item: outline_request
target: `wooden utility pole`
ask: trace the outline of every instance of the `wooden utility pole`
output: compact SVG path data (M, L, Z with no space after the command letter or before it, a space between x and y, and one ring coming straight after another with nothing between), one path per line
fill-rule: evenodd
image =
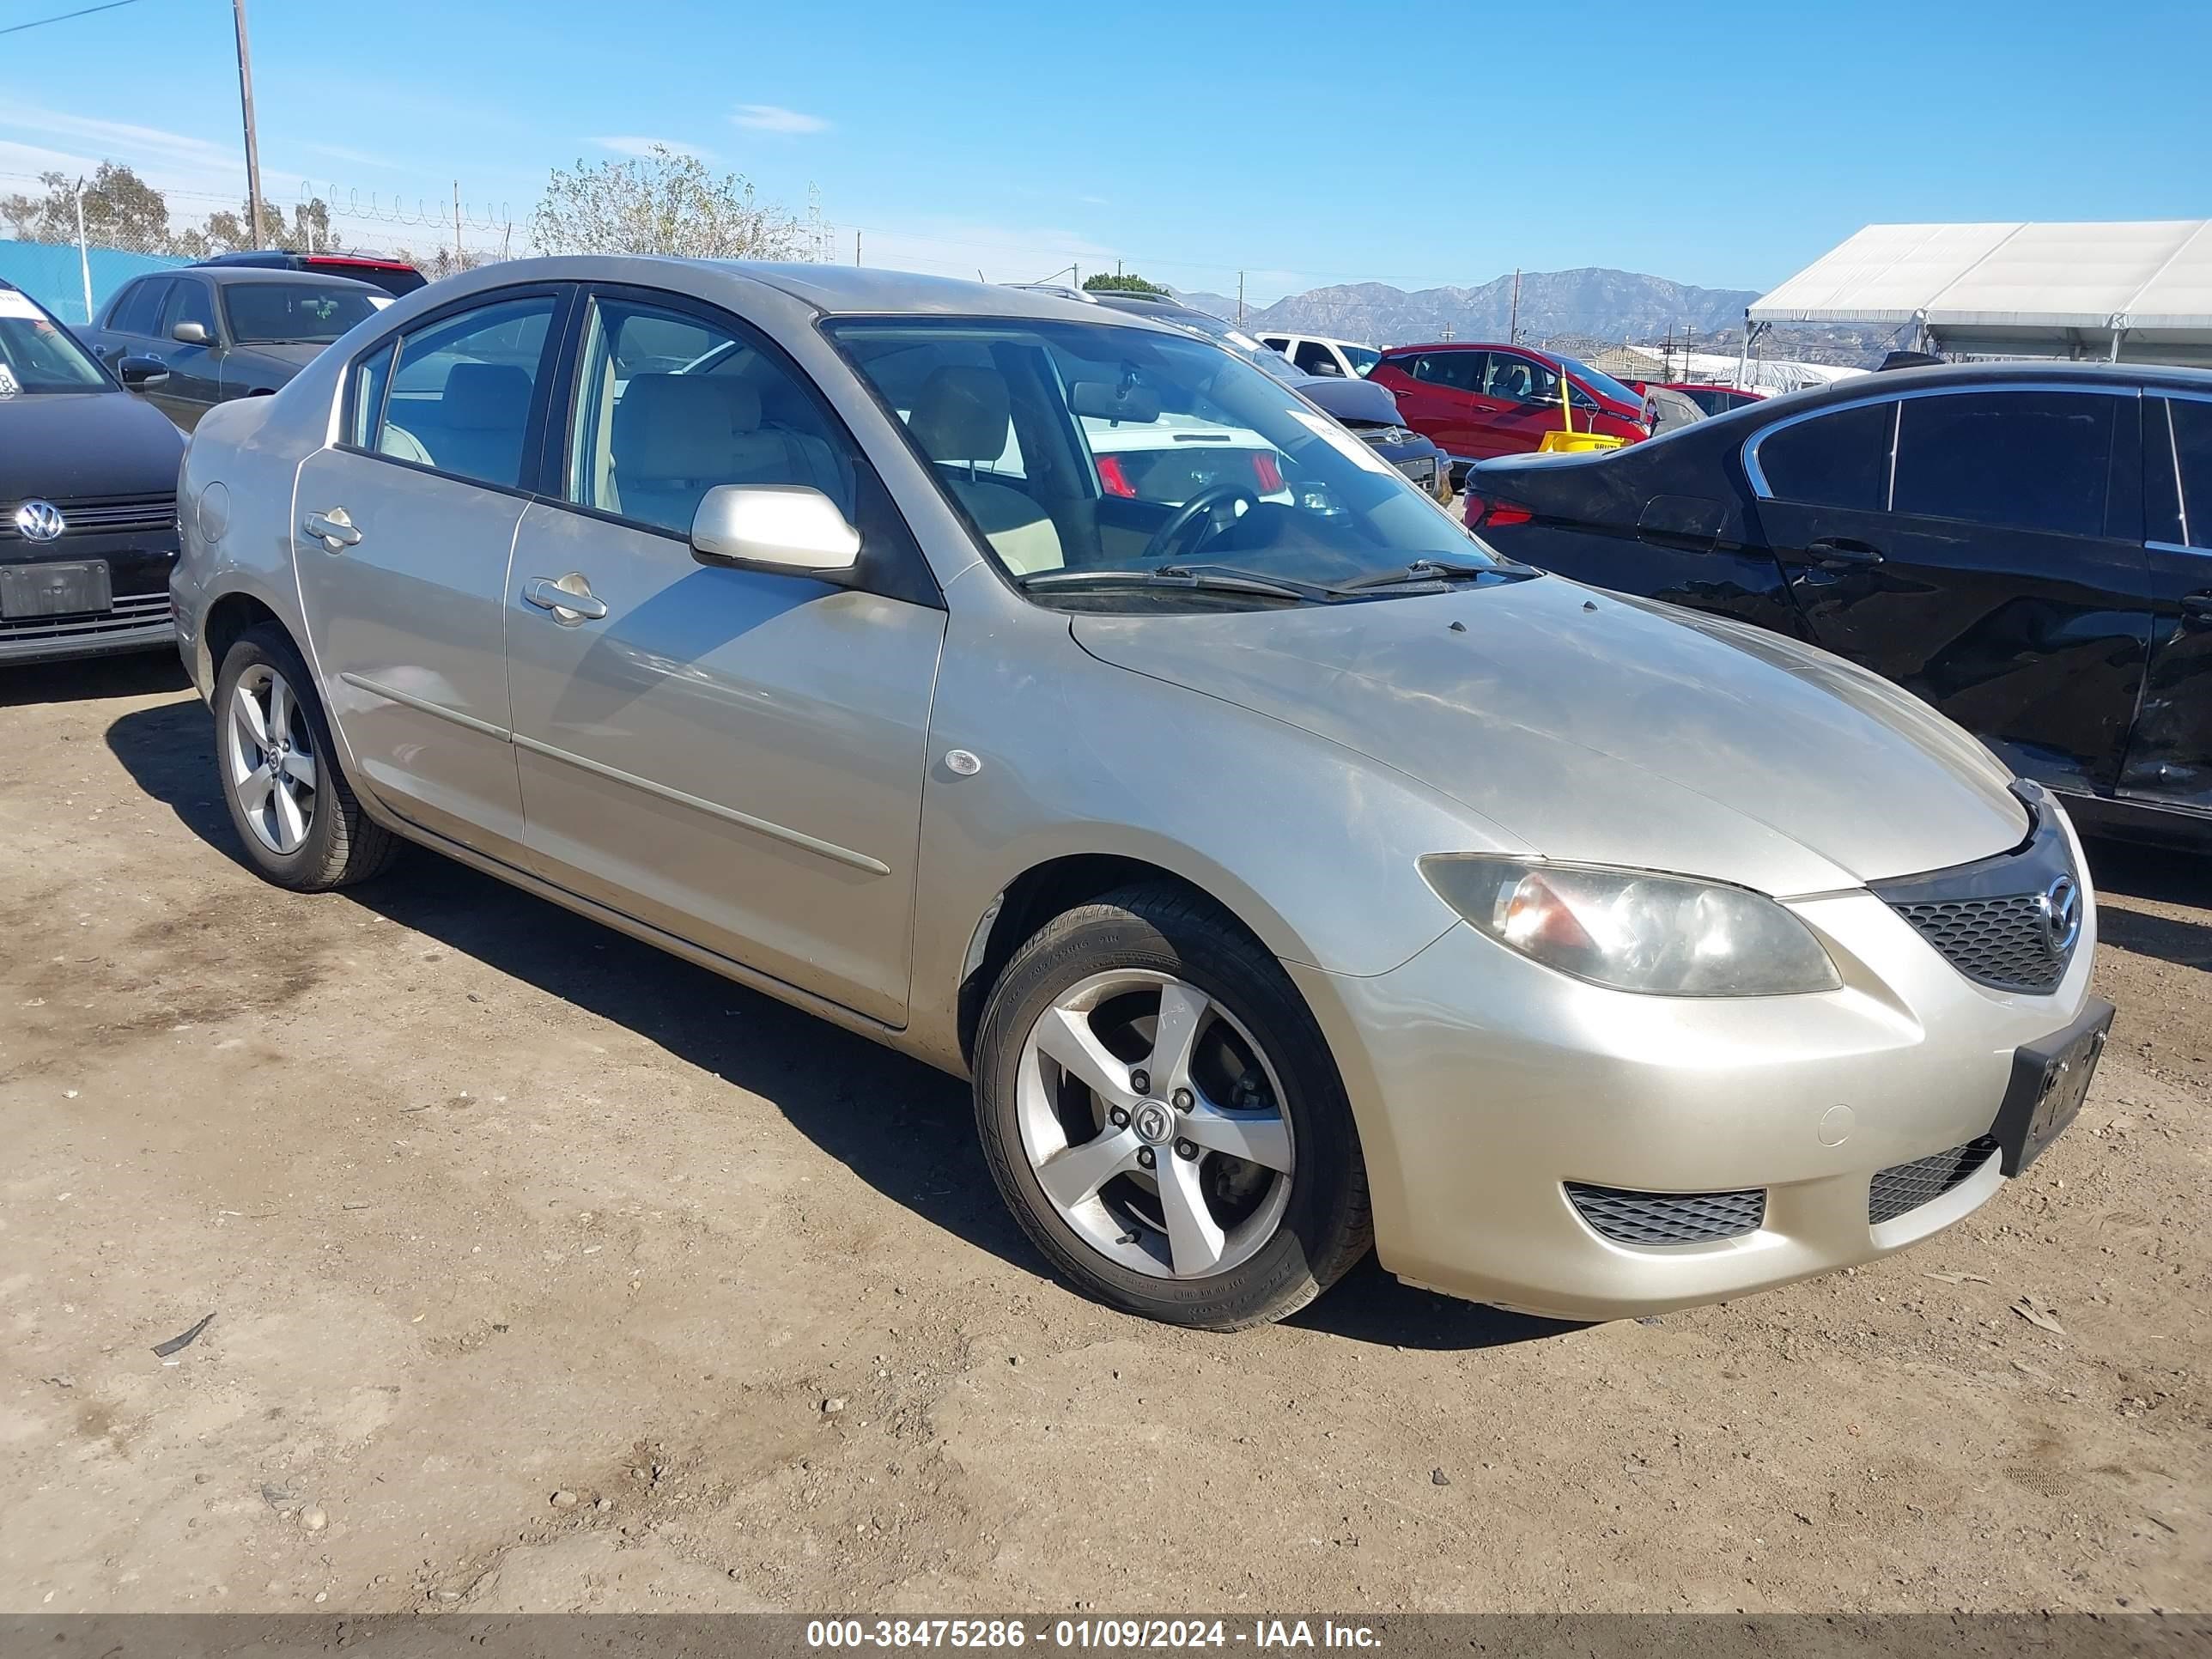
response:
M233 0L247 179L250 228L255 248L259 249L264 243L263 203L252 83L250 51L245 0Z
M1516 268L1514 276L1514 281L1511 296L1509 323L1509 344L1517 343L1517 313L1522 274L1520 268Z
M462 214L458 180L453 182L453 216L455 236L455 250L453 267L456 271L465 268L462 232Z

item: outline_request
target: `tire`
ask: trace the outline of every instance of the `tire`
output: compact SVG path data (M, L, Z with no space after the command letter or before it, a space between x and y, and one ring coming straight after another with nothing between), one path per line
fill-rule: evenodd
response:
M266 623L246 631L229 648L216 674L215 699L216 762L223 797L248 864L271 884L301 892L325 891L368 879L388 867L403 843L366 816L341 769L325 714L304 662L284 630ZM271 768L267 757L281 747L280 765ZM264 793L257 785L264 775L273 780Z
M1280 1319L1304 1306L1357 1263L1372 1243L1369 1194L1358 1134L1339 1074L1317 1025L1277 961L1216 906L1162 885L1132 886L1055 917L1016 951L989 994L978 1034L975 1072L979 1134L995 1182L1018 1223L1061 1275L1091 1297L1125 1311L1173 1324L1226 1333Z

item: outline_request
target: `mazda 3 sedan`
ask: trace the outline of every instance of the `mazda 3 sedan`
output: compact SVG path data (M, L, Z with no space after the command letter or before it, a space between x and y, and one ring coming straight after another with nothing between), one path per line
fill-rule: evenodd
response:
M971 1079L988 1166L1036 1248L1076 1285L1133 1313L1227 1330L1296 1310L1374 1247L1395 1274L1466 1297L1578 1319L1651 1313L1778 1284L1908 1246L1993 1200L2079 1109L2112 1012L2088 993L2096 921L2078 843L2060 805L1912 696L1819 650L1730 622L1608 595L1498 559L1364 445L1247 362L1187 333L1040 294L872 271L607 258L520 261L442 281L359 325L274 395L212 410L186 453L176 601L182 654L216 715L220 785L246 856L271 881L305 892L375 877L413 841ZM1095 433L1254 434L1282 488L1231 473L1176 502L1110 489Z

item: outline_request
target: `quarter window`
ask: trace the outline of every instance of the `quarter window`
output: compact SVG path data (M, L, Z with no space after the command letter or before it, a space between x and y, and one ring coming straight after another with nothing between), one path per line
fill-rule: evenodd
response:
M523 483L525 441L556 301L552 296L534 295L488 304L433 322L401 342L387 396L379 383L381 413L357 404L362 447L456 476L514 489ZM381 373L372 358L356 376L356 396Z
M355 371L348 410L346 442L356 448L374 448L378 423L381 416L398 344L394 340L358 364Z
M1892 508L1900 513L2081 536L2103 534L2117 398L2106 395L2021 391L1916 398L1902 401Z
M2212 549L2212 403L2178 398L2168 401L2180 490L2184 543L2194 548Z
M568 500L678 534L688 534L700 501L711 487L726 483L812 487L855 520L855 469L848 445L816 399L787 368L729 326L624 301L606 299L595 305L586 333L568 462Z
M1779 501L1856 511L1881 511L1887 501L1896 403L1884 402L1856 407L1771 428L1756 441L1753 452L1769 496Z

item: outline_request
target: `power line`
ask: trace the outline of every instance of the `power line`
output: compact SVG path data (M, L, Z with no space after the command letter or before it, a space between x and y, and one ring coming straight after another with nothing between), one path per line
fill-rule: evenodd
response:
M73 11L0 28L0 35L9 34L40 27L67 21L137 3L139 0L106 0L106 3L87 7Z

